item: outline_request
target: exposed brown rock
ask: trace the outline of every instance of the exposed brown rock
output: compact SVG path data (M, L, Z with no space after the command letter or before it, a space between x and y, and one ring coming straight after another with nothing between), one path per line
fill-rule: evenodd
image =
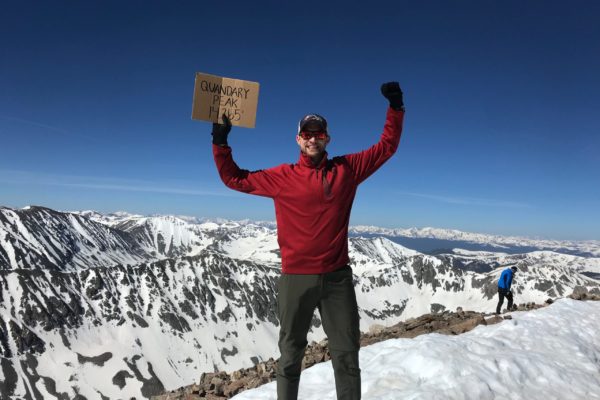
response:
M592 300L596 301L600 300L600 292L597 291L597 288L593 288L596 290L589 291L586 287L580 286L576 286L574 289L572 294L567 297L577 300Z

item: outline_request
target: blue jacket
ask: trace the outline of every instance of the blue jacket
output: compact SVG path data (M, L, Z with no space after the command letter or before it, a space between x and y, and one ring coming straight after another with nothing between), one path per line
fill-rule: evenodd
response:
M513 276L513 272L511 268L506 268L502 273L498 282L498 288L509 290L511 289L511 287Z

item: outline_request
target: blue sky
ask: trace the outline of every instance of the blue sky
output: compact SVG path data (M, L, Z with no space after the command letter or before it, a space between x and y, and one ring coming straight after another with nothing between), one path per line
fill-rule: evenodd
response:
M298 118L312 111L328 118L332 140L327 150L332 156L361 150L376 142L382 129L387 103L378 90L381 83L398 79L404 91L407 110L404 133L396 156L359 188L351 223L395 227L429 226L479 232L564 239L600 239L600 52L600 3L591 1L510 1L334 2L208 2L192 1L3 2L0 17L0 206L21 207L32 204L63 210L87 209L271 220L275 219L271 200L239 194L222 186L214 167L210 144L210 123L190 120L194 76L197 71L255 81L261 83L256 129L234 128L229 139L239 166L253 170L296 161L299 153L294 138Z

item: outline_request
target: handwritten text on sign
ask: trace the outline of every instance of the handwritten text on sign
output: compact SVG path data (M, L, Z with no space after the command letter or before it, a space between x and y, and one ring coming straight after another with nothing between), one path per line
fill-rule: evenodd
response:
M221 115L225 114L229 117L233 125L242 126L252 128L255 126L256 115L258 100L259 84L255 82L246 81L212 75L197 73L196 76L192 114L192 118L202 120L222 123Z

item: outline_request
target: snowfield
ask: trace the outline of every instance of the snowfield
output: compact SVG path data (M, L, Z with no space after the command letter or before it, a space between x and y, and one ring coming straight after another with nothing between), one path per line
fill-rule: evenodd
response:
M534 311L513 313L512 318L495 325L480 326L467 333L457 336L434 334L423 335L413 339L394 339L362 348L360 352L362 375L362 398L382 400L490 400L494 399L531 400L569 400L600 399L600 329L600 302L584 302L563 298L549 307ZM301 377L299 400L336 400L332 365L328 361L305 370ZM272 383L235 395L234 400L276 400L276 383Z
M275 304L280 260L275 226L268 222L208 220L176 216L145 216L120 213L105 215L90 211L66 213L39 206L19 210L0 207L0 398L24 398L36 390L44 398L75 398L78 394L89 399L145 398L197 382L202 371L234 371L280 355L277 348L278 327ZM462 241L442 242L430 255L400 244L396 237L366 233L348 238L363 333L373 326L388 326L424 314L463 309L484 312L495 311L498 276L507 265L517 265L519 269L513 288L516 304L566 297L576 289L600 294L600 258L588 253L600 254L600 245L585 253L580 243L564 254L565 242L550 246L544 243L492 251ZM474 389L486 381L464 367L482 345L464 349L452 341L441 345L443 350L421 340L399 343L381 353L385 359L365 360L365 399L384 398L392 381L391 398L410 397L416 388L431 390L459 398L464 391L458 383L444 384L436 379L459 382L456 377L444 375L446 369L460 377L476 376L468 386ZM318 312L307 340L320 341L324 336ZM370 369L369 363L381 364L395 354L404 354L401 365ZM490 383L478 392L504 396L501 385ZM504 371L504 360L490 366L487 375L499 376L493 368ZM436 231L438 236L470 237L467 233ZM423 353L404 347L407 343L421 343ZM439 364L440 360L449 363L448 354L460 354L453 364ZM550 373L540 372L537 379L554 379ZM422 372L411 378L410 368L421 368ZM565 317L562 325L579 322ZM483 368L487 364L477 361L472 363ZM331 382L326 382L327 391L334 388ZM498 250L501 240L492 247ZM434 398L421 393L421 398Z

